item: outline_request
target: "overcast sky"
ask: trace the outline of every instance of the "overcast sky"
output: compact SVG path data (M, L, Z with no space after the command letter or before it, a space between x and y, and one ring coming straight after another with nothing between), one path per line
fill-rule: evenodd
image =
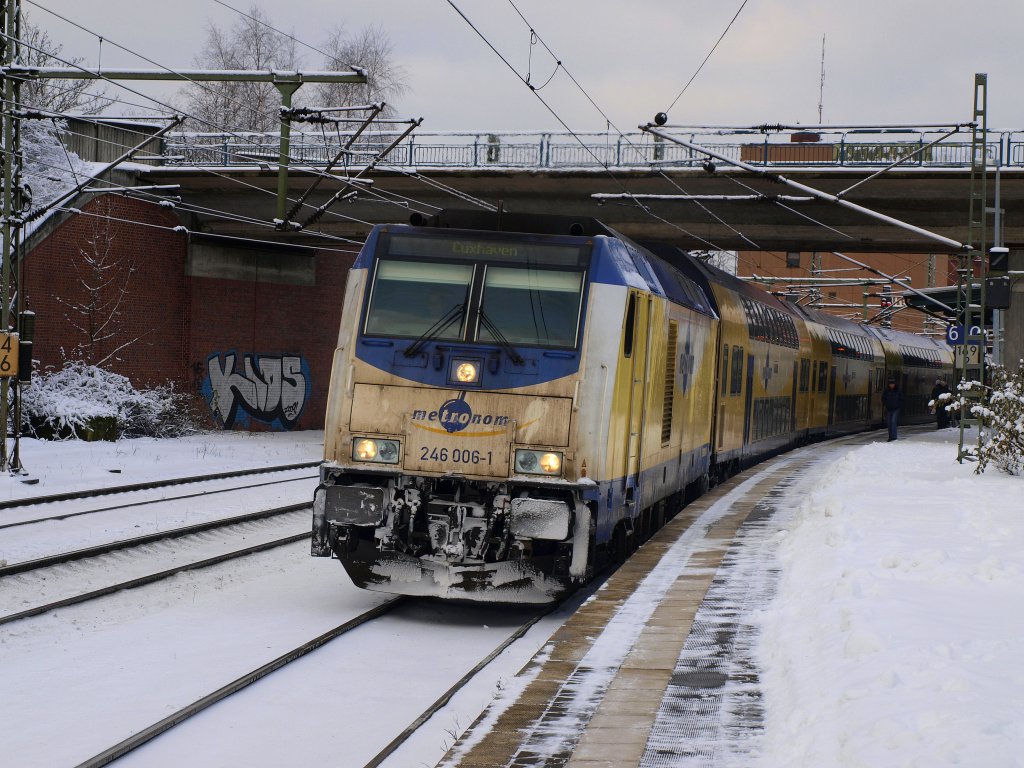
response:
M979 0L975 2L884 0L750 0L702 71L670 111L671 123L688 125L786 123L817 124L823 34L825 38L824 122L830 125L961 122L971 120L974 72L989 73L989 128L1024 130L1024 49L1019 40L1024 21L1022 0ZM423 130L561 130L558 121L445 0L377 0L367 3L345 3L334 0L290 0L286 3L260 3L275 25L314 47L321 45L330 27L380 25L392 40L395 60L406 70L409 93L396 104L402 117L424 117ZM569 72L618 128L627 131L668 109L741 6L740 0L513 0L516 6ZM103 66L150 68L149 64L116 49L117 42L169 67L191 66L210 24L231 27L240 17L212 0L23 0L24 11L70 54L96 66L100 42L41 9L48 8L102 35ZM530 30L508 0L453 0L524 78L530 69L532 83L543 84L557 67L539 42L531 47ZM604 131L605 119L561 70L540 93L569 128L578 131ZM300 47L307 70L321 67L320 55ZM231 5L248 11L249 0L227 0Z

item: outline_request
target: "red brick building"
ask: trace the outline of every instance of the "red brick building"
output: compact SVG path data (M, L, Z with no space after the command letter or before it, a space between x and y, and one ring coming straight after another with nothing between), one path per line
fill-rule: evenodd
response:
M798 295L807 297L801 303L809 303L811 289L817 290L816 303L828 312L857 321L878 315L887 296L896 298L906 290L898 285L858 285L850 281L882 278L830 252L792 253L761 251L741 251L738 258L737 275L748 277L777 278L776 282L762 284L765 289L774 292L795 291ZM915 289L956 284L956 262L946 254L850 253L843 254L883 273L906 281ZM931 321L921 312L910 309L899 309L891 317L892 328L914 333L930 332L944 333L944 326Z

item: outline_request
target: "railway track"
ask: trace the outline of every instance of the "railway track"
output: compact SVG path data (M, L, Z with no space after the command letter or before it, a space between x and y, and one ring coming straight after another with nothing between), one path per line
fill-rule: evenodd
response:
M315 461L259 468L253 468L201 475L150 481L86 490L8 500L0 503L0 509L5 509L29 505L96 497L106 495L192 483L290 470L317 467L321 462Z
M18 575L23 576L89 558L98 558L112 553L219 529L227 529L270 518L309 509L310 504L295 504L282 507L162 532L18 563L0 568L0 579ZM0 616L0 625L39 615L54 610L106 596L124 590L155 583L185 572L214 566L242 557L276 548L309 538L311 534L308 530L200 559L182 563L140 576L108 584Z
M189 704L87 760L80 763L76 768L101 768L166 732L197 714L347 633L374 620L381 618L413 599L408 597L398 596L300 645L258 668L244 674L213 692ZM502 642L456 681L363 766L365 768L378 768L427 722L440 711L483 670L555 608L537 613L517 628Z
M305 509L309 509L311 505L307 501L240 515L212 520L144 535L28 560L21 561L0 566L0 578L43 568L66 564L81 559L98 556L121 550L186 536L233 525L260 520Z
M520 639L538 622L552 611L553 607L549 610L538 614L525 623L463 676L428 707L369 761L365 764L363 768L377 768L415 734L420 728L445 707L458 692L462 690L483 670L515 642Z
M239 677L209 694L193 702L78 765L77 768L101 768L204 710L317 649L329 642L356 628L390 612L408 599L403 597L396 597L352 619L351 619L281 655L269 662Z
M251 469L134 484L84 491L32 497L0 502L0 510L38 506L54 503L162 488L188 484L306 469L319 466L319 461L266 468ZM116 511L140 506L188 499L202 496L314 479L318 475L305 475L259 483L210 489L175 496L133 501L127 503L24 519L0 524L0 530L47 522L64 520L85 515Z

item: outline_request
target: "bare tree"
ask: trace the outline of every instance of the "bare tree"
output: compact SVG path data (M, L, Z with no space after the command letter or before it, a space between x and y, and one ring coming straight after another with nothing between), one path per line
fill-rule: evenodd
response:
M318 106L350 106L383 101L390 104L407 92L406 78L407 74L403 68L394 62L392 55L392 45L387 35L379 26L367 27L350 37L346 35L343 27L335 27L320 49L327 55L324 64L325 69L332 71L361 67L367 74L366 84L323 83L317 85L314 96ZM389 106L385 114L394 114L394 110Z
M89 92L96 85L91 81L31 79L25 81L21 88L21 102L26 106L61 113L72 112L91 115L100 113L112 99L105 97L102 87L98 92ZM20 53L21 63L27 67L66 66L61 59L75 65L82 64L83 58L67 58L61 56L63 46L54 42L45 31L33 25L24 17Z
M95 220L90 235L79 249L79 259L71 261L80 285L75 292L78 298L73 300L59 297L58 301L66 308L65 317L80 337L68 356L102 368L117 359L117 355L125 348L136 342L139 338L121 339L124 331L123 306L129 295L130 282L136 270L133 258L114 247L114 238L107 220Z
M281 96L273 84L265 83L219 82L187 85L184 94L187 112L196 118L190 127L194 130L205 131L223 130L264 132L278 130ZM295 41L288 36L274 30L265 12L255 5L228 32L210 24L202 52L193 61L200 68L222 70L296 70L299 64Z

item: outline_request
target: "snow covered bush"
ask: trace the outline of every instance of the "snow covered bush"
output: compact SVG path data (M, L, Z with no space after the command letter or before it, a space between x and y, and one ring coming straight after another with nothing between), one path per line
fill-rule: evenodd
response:
M979 454L978 473L982 473L991 462L1008 474L1019 475L1024 465L1024 365L1012 373L1002 366L992 366L991 387L983 387L977 382L963 382L959 385L960 397L952 401L948 409L957 411L961 408L964 391L982 389L981 400L968 399L968 406L973 417L982 421L983 436Z
M77 361L70 361L62 370L34 377L33 383L22 389L22 424L27 433L35 436L60 439L83 437L112 439L137 436L174 437L195 431L190 398L167 385L148 390L136 390L126 377Z

